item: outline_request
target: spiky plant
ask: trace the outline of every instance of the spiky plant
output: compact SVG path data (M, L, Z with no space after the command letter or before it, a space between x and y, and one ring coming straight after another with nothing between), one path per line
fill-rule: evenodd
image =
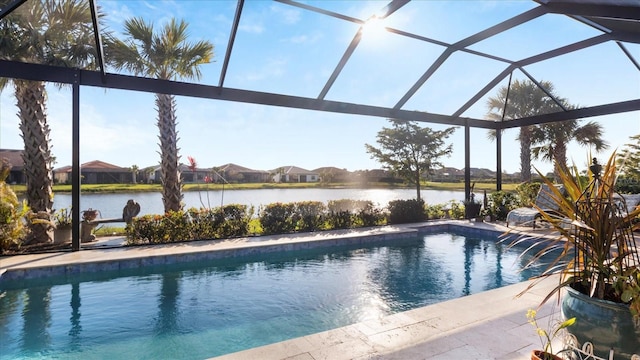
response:
M0 59L69 67L95 68L95 53L96 55L90 7L87 0L33 0L25 3L0 22ZM21 133L25 145L23 155L27 189L26 198L32 211L47 220L52 214L53 197L52 186L53 182L52 169L54 159L49 138L50 130L47 119L46 106L47 96L45 82L13 79ZM27 242L46 242L52 240L47 221L30 222L31 234ZM8 83L7 79L1 79L0 90Z
M125 21L125 34L128 38L124 41L113 39L107 42L108 57L112 60L117 68L127 70L137 75L143 75L168 80L174 80L180 78L188 78L199 79L201 74L198 66L210 62L213 56L213 45L207 41L199 41L192 44L188 42L187 23L173 19L163 27L159 33L154 32L153 25L140 18L133 18ZM179 158L177 143L178 139L176 127L176 105L175 96L168 94L156 94L155 101L158 113L157 123L159 130L161 157L161 179L163 190L163 201L165 212L172 211L178 211L182 209L182 185L179 167Z
M537 237L529 235L518 238L511 244L530 243L524 253L531 253L532 257L526 266L534 266L552 256L548 266L541 276L527 287L523 293L531 289L542 279L559 274L560 280L557 286L545 297L544 302L560 292L563 287L570 286L592 297L620 303L630 303L631 309L640 309L640 296L631 297L629 290L637 289L638 284L635 278L640 262L640 256L633 231L640 228L637 218L640 214L640 206L627 207L624 198L615 193L614 186L617 177L615 151L603 168L594 163L590 169L587 181L580 177L578 169L575 165L569 169L562 167L556 170L560 176L559 181L564 187L564 193L539 172L542 179L551 189L550 197L558 206L558 211L551 212L538 208L544 220L550 224L557 235ZM604 170L600 176L598 168Z

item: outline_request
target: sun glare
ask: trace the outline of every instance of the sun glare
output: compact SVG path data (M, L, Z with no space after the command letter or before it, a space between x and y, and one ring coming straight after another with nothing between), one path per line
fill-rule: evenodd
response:
M374 15L367 20L362 26L363 34L367 34L367 36L376 36L381 34L385 32L384 21L377 16Z

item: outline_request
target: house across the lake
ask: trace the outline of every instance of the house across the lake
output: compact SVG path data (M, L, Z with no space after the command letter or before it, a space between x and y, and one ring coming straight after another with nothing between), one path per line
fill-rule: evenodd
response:
M121 167L98 160L94 160L80 165L82 182L85 184L100 184L133 183L134 179L132 169ZM66 166L53 170L55 182L65 184L71 182L71 178L72 166Z
M6 183L11 184L23 184L26 182L24 172L24 164L22 156L23 150L4 149L0 149L0 159L5 159L10 163L11 169L8 178L6 179Z
M184 183L264 183L275 182L288 183L323 182L327 183L356 182L364 184L375 182L393 183L402 181L387 170L379 169L351 171L334 167L323 167L313 170L308 170L295 166L283 166L269 171L252 169L231 163L215 167L191 169L188 165L179 164L182 179ZM135 172L131 168L122 167L97 160L81 164L82 183L87 184L132 183L161 183L161 169L159 165L142 168ZM26 184L22 154L23 150L0 149L0 158L6 158L12 166L7 183L12 184ZM464 169L457 169L450 167L445 167L441 169L436 169L426 178L438 182L453 182L464 181ZM71 166L65 166L53 170L54 182L61 184L71 183ZM496 173L490 169L470 168L471 179L491 181L496 178ZM503 173L503 181L519 182L519 173L511 174Z
M318 173L294 166L284 166L279 168L272 170L273 178L274 182L282 182L280 183L289 182L303 183L306 182L317 182L321 179Z

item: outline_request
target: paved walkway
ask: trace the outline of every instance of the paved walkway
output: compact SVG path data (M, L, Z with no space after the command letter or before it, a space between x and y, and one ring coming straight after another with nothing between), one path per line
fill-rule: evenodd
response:
M339 359L528 359L532 349L541 347L539 339L532 326L528 324L525 315L529 308L535 308L555 282L548 281L518 299L514 298L527 284L521 283L381 318L375 321L370 321L219 357L226 360L251 359L289 359L304 360ZM333 231L316 233L223 240L121 248L101 248L100 244L117 245L123 239L114 238L103 240L91 245L95 249L88 251L24 255L0 258L0 276L10 277L14 274L33 274L44 277L55 271L77 271L88 267L95 271L117 264L121 266L140 266L167 262L171 259L183 260L202 254L221 253L241 255L247 252L264 251L280 251L298 247L329 246L337 239L386 239L405 236L425 224L403 226L389 226L366 229ZM558 317L557 308L547 304L539 313L539 324L549 324L549 316ZM502 231L507 229L495 224L465 222L454 222L475 229ZM429 226L445 225L452 222L429 222Z
M529 359L532 350L541 348L540 340L531 324L527 322L526 313L529 308L536 308L546 293L557 282L549 280L519 298L513 297L526 287L526 283L517 284L388 316L377 320L360 323L329 331L214 358L218 360L265 360L288 359L292 360L349 359L396 359L400 360L423 359ZM551 302L538 311L538 321L541 326L551 323L560 317L556 303Z

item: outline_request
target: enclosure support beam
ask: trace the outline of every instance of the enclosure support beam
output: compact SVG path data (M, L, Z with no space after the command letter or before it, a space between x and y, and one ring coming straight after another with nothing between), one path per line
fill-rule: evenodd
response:
M80 251L80 183L81 185L80 176L80 131L79 127L80 119L79 113L80 105L80 71L76 71L76 80L72 85L72 175L71 179L72 185L71 189L72 197L72 251Z
M501 154L502 146L501 142L502 138L502 130L496 130L496 190L501 192L502 188L502 171Z
M470 169L470 126L467 124L465 124L465 140L464 138L465 144L465 201L471 200L470 199L471 188L470 179L471 174Z

